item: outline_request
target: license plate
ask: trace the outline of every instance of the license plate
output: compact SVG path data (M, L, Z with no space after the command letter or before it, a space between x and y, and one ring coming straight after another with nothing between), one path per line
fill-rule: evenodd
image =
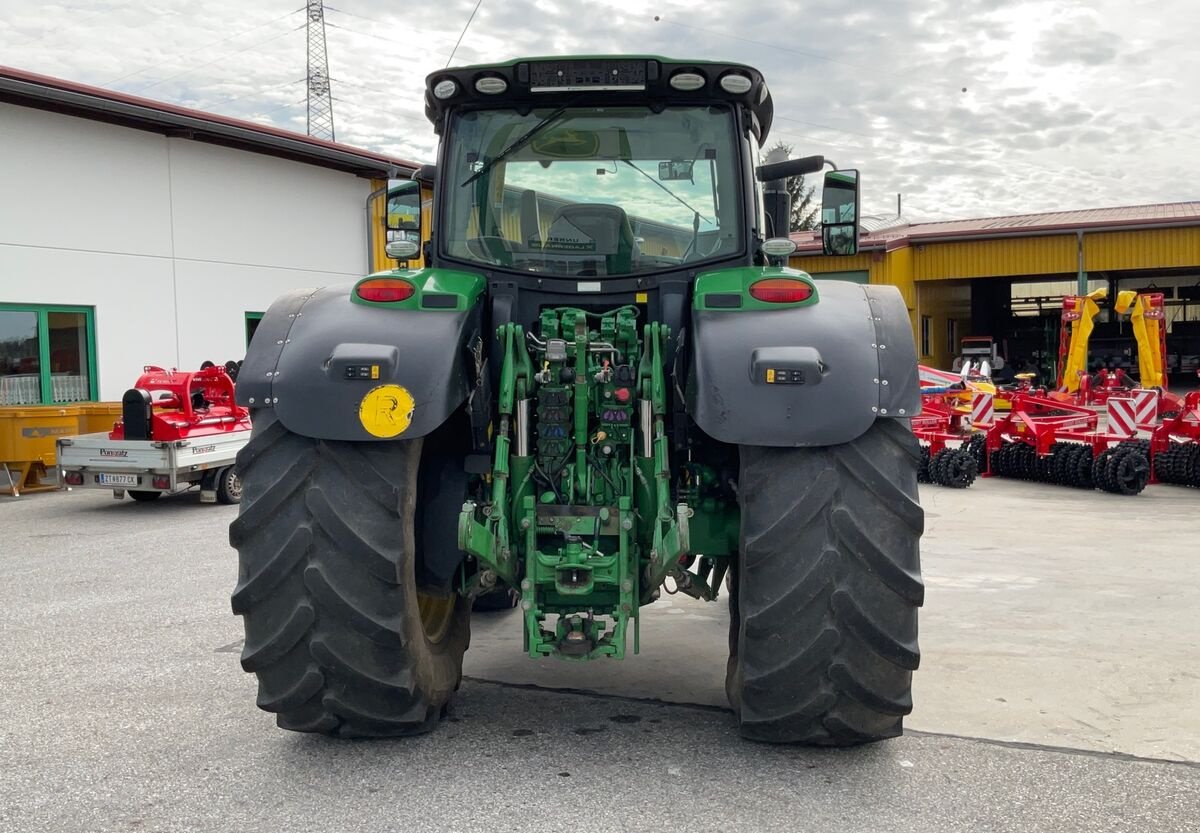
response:
M124 485L135 486L139 484L140 479L137 475L127 474L112 474L102 473L98 475L97 482L103 485Z

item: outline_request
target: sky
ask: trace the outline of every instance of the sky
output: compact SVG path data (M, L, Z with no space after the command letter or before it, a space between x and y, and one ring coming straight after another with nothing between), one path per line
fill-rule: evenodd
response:
M1200 2L1196 0L778 0L774 2L667 0L482 0L475 18L462 34L477 0L337 0L326 6L327 42L338 141L419 161L432 161L436 140L422 110L423 78L451 60L456 64L488 63L517 57L558 54L641 53L746 62L764 71L775 98L776 120L768 145L782 139L797 156L821 153L841 166L861 169L865 213L894 214L899 192L907 220L920 221L1200 199ZM0 64L305 132L306 16L299 0L122 0L64 2L0 0Z

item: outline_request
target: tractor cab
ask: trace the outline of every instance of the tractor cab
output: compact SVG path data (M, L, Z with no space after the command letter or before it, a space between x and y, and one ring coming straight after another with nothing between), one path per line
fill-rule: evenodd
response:
M781 262L795 247L788 238L787 211L778 198L788 177L820 170L825 164L821 156L763 165L759 155L773 118L773 100L759 71L739 64L672 61L653 57L528 59L524 61L438 71L427 79L426 112L442 139L437 166L425 166L416 176L433 187L435 209L425 263L444 268L486 272L493 281L504 281L495 306L528 326L548 302L589 302L594 295L614 296L604 303L635 303L678 331L693 277L704 271ZM824 242L828 254L857 252L857 177L854 171L830 172L826 185Z

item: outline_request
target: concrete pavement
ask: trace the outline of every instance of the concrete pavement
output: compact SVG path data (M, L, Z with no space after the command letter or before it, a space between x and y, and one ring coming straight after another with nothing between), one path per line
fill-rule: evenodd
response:
M0 697L0 831L213 830L620 830L635 825L684 830L1099 830L1200 830L1200 729L1194 716L1200 651L1200 570L1186 543L1200 492L1156 486L1134 499L1021 483L983 480L964 493L929 487L922 493L930 516L923 552L929 591L922 622L923 666L916 676L915 709L906 738L857 750L826 751L758 746L739 740L721 692L726 620L724 607L673 598L645 614L642 656L584 666L527 660L519 652L519 623L512 614L477 618L464 687L451 720L426 738L380 743L339 743L281 732L253 704L255 684L237 665L242 633L227 604L237 568L224 531L236 510L182 497L143 506L85 492L0 499L0 623L6 662ZM524 684L592 690L594 694L519 688Z

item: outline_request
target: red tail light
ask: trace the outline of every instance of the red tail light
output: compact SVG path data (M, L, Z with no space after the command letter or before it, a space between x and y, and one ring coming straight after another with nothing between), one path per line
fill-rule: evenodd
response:
M759 301L771 303L795 303L807 300L812 296L814 289L808 282L791 278L770 278L754 282L749 288L749 294Z
M155 489L165 490L170 488L170 478L166 476L154 476L152 479L152 484Z
M406 300L414 294L415 290L414 286L406 280L386 278L366 280L356 286L355 292L360 299L370 302L381 303L392 303Z
M69 485L82 485L83 481L82 473L78 472L66 472L64 476L65 482Z

